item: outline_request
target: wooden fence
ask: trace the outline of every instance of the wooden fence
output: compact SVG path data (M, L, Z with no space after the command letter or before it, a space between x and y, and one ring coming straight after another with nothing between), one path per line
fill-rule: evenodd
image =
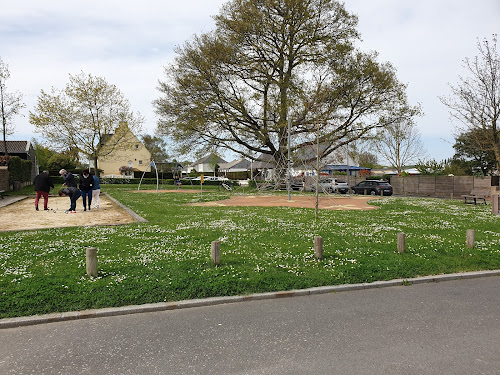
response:
M390 178L390 183L393 187L393 194L403 196L422 196L448 198L452 197L459 198L463 195L470 194L472 190L487 190L493 192L498 190L498 178L492 177L456 176L412 176L400 177L394 176ZM350 187L366 179L367 178L341 175L335 176L328 176L328 178L334 177L342 181L346 181ZM306 191L315 180L313 177L306 179Z

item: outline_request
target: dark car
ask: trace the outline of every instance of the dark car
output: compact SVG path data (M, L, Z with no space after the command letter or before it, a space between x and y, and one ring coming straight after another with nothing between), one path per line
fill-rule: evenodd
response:
M352 187L351 188L354 194L361 194L380 195L389 196L393 194L393 189L391 185L386 181L372 180L365 180Z

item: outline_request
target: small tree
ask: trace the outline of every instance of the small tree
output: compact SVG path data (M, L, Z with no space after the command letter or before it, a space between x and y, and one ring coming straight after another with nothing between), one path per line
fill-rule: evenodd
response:
M5 155L8 155L8 151L6 137L13 133L13 127L12 120L14 116L20 114L21 109L22 109L26 106L22 101L22 94L18 92L10 93L7 91L6 82L10 77L10 72L7 64L4 63L0 57L0 110L2 125L2 131Z
M404 166L414 162L423 157L425 152L421 141L420 134L416 126L412 120L402 122L398 122L379 130L373 142L373 144L379 155L386 159L390 163L391 167L395 168L399 175L402 171Z
M443 162L437 162L437 161L433 159L431 160L419 160L415 167L422 175L439 175L443 174L445 167Z

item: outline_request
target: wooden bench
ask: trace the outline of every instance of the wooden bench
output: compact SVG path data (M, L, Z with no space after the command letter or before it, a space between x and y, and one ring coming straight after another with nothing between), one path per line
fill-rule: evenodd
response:
M3 190L0 190L0 198L3 199L4 199L4 198L3 194L7 191Z
M463 199L464 197L464 201L467 205L467 203L476 205L478 201L482 201L485 205L486 203L486 198L490 196L490 192L486 190L483 190L473 189L469 195L462 195Z

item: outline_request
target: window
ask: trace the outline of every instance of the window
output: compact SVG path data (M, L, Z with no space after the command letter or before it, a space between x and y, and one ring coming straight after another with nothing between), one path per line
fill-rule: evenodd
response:
M139 165L142 165L143 163L143 161L141 160L139 160Z
M135 149L138 149L139 147L139 145L137 143L135 146Z

